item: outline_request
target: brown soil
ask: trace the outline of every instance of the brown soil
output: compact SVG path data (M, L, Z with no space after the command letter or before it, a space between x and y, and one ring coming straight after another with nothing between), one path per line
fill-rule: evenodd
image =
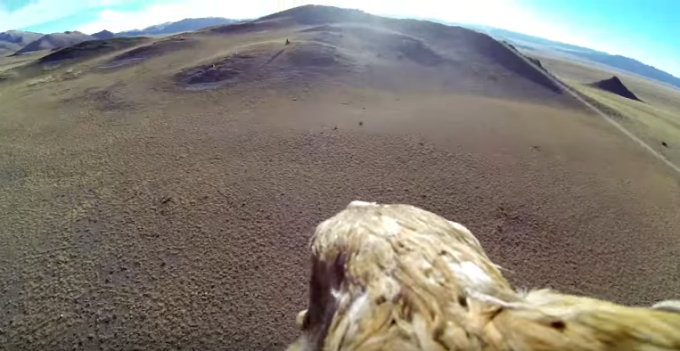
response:
M298 83L312 79L319 79L319 74L327 77L345 75L351 73L353 64L333 46L318 42L302 41L285 46L281 45L256 45L243 48L228 57L196 67L186 69L175 75L175 80L183 86L193 89L223 87L228 84L233 87L237 84L259 82L264 82L271 86L277 84L293 82Z
M168 54L177 51L190 48L191 46L195 44L195 40L182 35L179 35L164 39L151 44L133 49L116 56L101 67L104 68L109 68L120 67L135 63L139 63L146 60Z
M413 37L446 61L433 67L405 57L399 60L396 48L363 60L353 25L341 29L303 31L309 27L239 36L204 34L187 48L161 52L138 64L110 72L84 74L73 80L40 84L15 81L0 86L0 270L0 344L11 350L182 349L279 350L296 337L295 316L307 304L309 236L317 224L355 200L410 203L467 225L516 286L545 287L645 306L680 292L678 216L680 185L674 173L599 118L578 108L570 99L521 74L523 66L495 62L493 45L480 38L453 37L448 48L417 24L405 22L416 31L407 34L384 27L379 34ZM271 65L296 82L271 86L272 76L210 90L189 92L175 84L197 79L218 82L266 72ZM330 45L349 66L346 72L316 55ZM494 82L486 72L499 75ZM303 75L287 75L298 69Z
M589 84L592 86L605 91L627 98L633 100L642 101L632 92L625 86L617 76L613 76L612 78L599 81Z

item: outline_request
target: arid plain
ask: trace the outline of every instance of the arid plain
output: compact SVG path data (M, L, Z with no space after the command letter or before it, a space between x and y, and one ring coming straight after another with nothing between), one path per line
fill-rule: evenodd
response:
M676 297L680 287L680 188L679 175L564 91L513 50L483 34L427 22L386 19L334 8L302 7L254 21L168 37L123 42L112 39L100 45L86 45L63 56L2 57L0 78L0 344L12 350L121 349L196 349L279 350L296 337L295 314L306 305L310 235L317 224L355 200L414 204L468 226L515 286L546 287L640 306ZM649 129L631 128L675 160L673 139ZM664 105L664 96L638 91L648 107ZM544 66L558 77L565 73L543 59Z

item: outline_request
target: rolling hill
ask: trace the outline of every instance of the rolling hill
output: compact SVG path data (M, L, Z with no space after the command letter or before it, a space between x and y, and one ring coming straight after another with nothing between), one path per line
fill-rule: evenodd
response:
M61 33L57 33L45 35L34 41L28 44L16 52L16 54L21 54L29 52L44 50L52 50L66 47L81 43L82 42L90 40L94 40L97 38L75 31L68 31Z
M175 22L169 22L152 26L142 29L133 30L116 33L116 36L154 36L172 34L193 31L203 29L209 27L228 24L236 22L236 20L215 17L211 18L193 18L185 19Z
M115 37L116 36L114 33L107 30L103 30L99 32L91 35L92 36L98 39L110 39Z
M0 55L4 55L12 53L20 50L25 46L30 43L38 39L44 35L32 32L13 30L4 32L0 33Z

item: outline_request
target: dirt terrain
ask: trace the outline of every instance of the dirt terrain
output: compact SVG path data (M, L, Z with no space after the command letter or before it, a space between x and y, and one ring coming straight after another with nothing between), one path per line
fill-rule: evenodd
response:
M310 235L317 224L355 200L407 203L420 206L468 226L514 284L525 288L548 287L640 306L678 296L680 289L679 192L678 175L567 95L512 51L488 37L463 29L416 21L386 20L330 8L303 7L255 22L215 28L91 56L75 65L41 70L39 75L24 78L21 66L8 68L0 85L0 342L9 350L179 349L278 350L296 337L295 316L306 305Z

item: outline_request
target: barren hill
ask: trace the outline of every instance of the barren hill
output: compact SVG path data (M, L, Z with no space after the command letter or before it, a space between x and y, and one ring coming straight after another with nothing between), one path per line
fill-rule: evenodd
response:
M430 22L384 18L358 11L321 6L309 5L285 11L250 22L211 28L207 34L251 35L274 30L290 33L278 42L266 41L240 47L237 54L207 62L203 65L188 68L178 74L177 80L186 86L207 83L214 87L224 83L242 83L250 81L272 79L293 82L306 79L313 75L332 76L337 80L350 80L355 84L390 89L424 89L465 92L499 97L508 96L537 100L560 100L562 93L544 74L528 63L518 53L488 36L460 27L452 27ZM284 44L287 39L291 45Z
M31 32L14 30L10 30L5 32L0 33L0 55L11 53L19 50L28 44L40 38L42 34Z
M132 36L154 36L165 35L198 30L209 27L227 24L235 22L237 20L215 17L210 17L206 18L189 18L174 22L170 22L152 26L146 28L121 32L116 34L118 36L123 36L127 37Z
M103 30L97 33L91 35L98 39L110 39L114 37L115 35L114 33L107 30Z
M15 54L20 54L34 51L49 50L71 46L88 40L94 40L97 38L75 31L69 31L61 33L56 33L43 36L36 40L28 44Z
M572 105L578 105L539 70L514 50L486 35L468 29L421 21L384 18L358 11L332 7L309 5L285 11L253 21L214 27L206 30L164 38L123 53L124 46L110 46L102 41L68 47L42 59L41 63L50 62L77 54L93 56L95 51L105 52L122 51L101 67L120 68L144 62L152 63L161 57L171 61L181 60L172 78L181 87L192 90L225 88L254 83L280 87L284 85L299 86L305 82L330 80L360 86L398 91L422 90L480 94L485 96ZM45 36L21 51L64 45L69 40L82 41L92 37L75 32ZM215 54L214 43L234 35L238 36L239 46L222 46L221 54ZM192 53L193 60L178 59Z
M39 63L53 63L68 60L83 60L130 47L150 40L145 37L134 37L132 38L116 38L93 40L86 41L60 49L43 57L38 60Z
M617 76L613 76L612 78L602 80L589 84L592 86L601 90L609 92L632 100L643 101L634 94L634 93L629 90Z

